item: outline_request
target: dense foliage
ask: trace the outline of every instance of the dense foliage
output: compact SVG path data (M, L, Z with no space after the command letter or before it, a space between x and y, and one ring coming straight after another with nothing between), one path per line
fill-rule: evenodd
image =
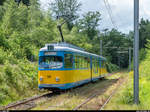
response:
M146 46L147 48L146 50L142 49L140 53L140 60L142 60L140 64L139 71L139 96L140 104L136 106L135 104L134 106L134 92L133 94L134 84L133 76L134 74L132 70L129 74L128 83L126 83L125 87L120 91L116 99L115 98L115 103L121 105L120 107L119 105L119 109L124 110L122 109L127 109L132 110L130 109L137 110L145 110L150 108L149 104L150 102L149 96L150 96L149 92L150 90L150 80L149 82L150 78L150 72L149 68L150 62L150 41L148 41ZM144 57L144 58L141 57L145 56Z
M66 0L53 0L55 1L51 3L51 7L52 13L53 14L55 18L60 19L58 18L63 18L67 23L68 28L70 31L73 27L73 23L79 16L78 12L80 9L81 5L82 4L77 1L79 0L68 0L70 1Z
M0 18L0 81L0 104L5 104L17 99L20 98L30 95L30 90L32 90L36 89L37 91L37 68L38 53L39 49L45 45L45 43L50 43L56 37L57 37L55 27L55 23L52 19L50 15L46 14L45 15L41 12L40 7L40 5L37 0L32 0L31 2L31 6L28 8L21 3L18 8L18 6L14 1L6 0L6 2L4 2L3 6L0 6L0 13L2 14Z

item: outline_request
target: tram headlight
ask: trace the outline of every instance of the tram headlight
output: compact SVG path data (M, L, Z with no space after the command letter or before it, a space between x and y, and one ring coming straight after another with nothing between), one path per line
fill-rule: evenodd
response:
M60 78L58 77L56 77L56 82L59 82L60 80Z
M43 77L40 77L40 81L43 81Z

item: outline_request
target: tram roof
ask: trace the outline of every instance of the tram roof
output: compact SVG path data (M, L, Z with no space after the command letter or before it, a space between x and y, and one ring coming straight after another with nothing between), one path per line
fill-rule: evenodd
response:
M71 44L66 43L62 42L64 43L56 43L50 44L46 44L45 47L41 48L40 51L66 51L71 52L80 53L84 55L87 55L101 58L104 60L105 60L107 59L103 57L92 53L87 52L83 49L79 47L75 46ZM55 48L52 50L48 50L48 46L52 46Z

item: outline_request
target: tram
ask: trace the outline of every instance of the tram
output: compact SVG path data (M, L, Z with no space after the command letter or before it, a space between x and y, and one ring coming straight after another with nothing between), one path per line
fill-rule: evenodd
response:
M89 82L98 80L98 79L106 76L107 75L106 64L106 58L103 57L98 55L87 52L83 49L74 45L63 42L60 43L46 44L45 47L41 48L39 52L39 59L38 78L38 85L39 89L58 89L63 90L75 87Z

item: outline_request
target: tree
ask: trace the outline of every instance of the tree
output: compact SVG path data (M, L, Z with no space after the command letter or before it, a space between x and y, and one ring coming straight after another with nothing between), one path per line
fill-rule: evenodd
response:
M140 49L143 48L145 48L147 43L147 39L150 39L150 21L148 20L144 20L142 17L140 24L140 32L139 30L140 36Z
M128 51L128 48L133 46L132 44L133 42L130 36L122 33L116 30L117 29L113 29L109 31L103 31L105 32L101 33L101 37L100 37L103 41L103 56L108 58L107 59L107 60L112 63L117 65L119 66L120 64L122 68L123 66L123 68L128 66L128 52L126 53L118 54L118 51ZM98 39L96 40L95 41L94 47L95 45L96 47L92 49L97 50L97 52L99 52L99 39ZM120 59L120 63L119 65L119 61ZM97 43L98 45L96 45Z
M0 5L4 5L2 4L7 0L0 0Z
M79 9L80 11L81 3L77 3L79 2L76 0L54 0L54 2L49 5L51 5L51 9L55 18L63 18L66 22L67 20L68 29L71 30L73 26L73 22L79 17L78 14Z
M17 1L18 5L19 5L21 1L23 1L21 2L27 6L31 5L30 4L30 0L15 0L16 3Z
M101 14L97 11L95 12L89 11L88 13L84 14L82 19L80 19L78 23L77 22L79 30L81 30L83 32L87 33L87 34L91 41L95 35L96 36L98 31L97 28L99 25L99 21L102 19L100 18Z

